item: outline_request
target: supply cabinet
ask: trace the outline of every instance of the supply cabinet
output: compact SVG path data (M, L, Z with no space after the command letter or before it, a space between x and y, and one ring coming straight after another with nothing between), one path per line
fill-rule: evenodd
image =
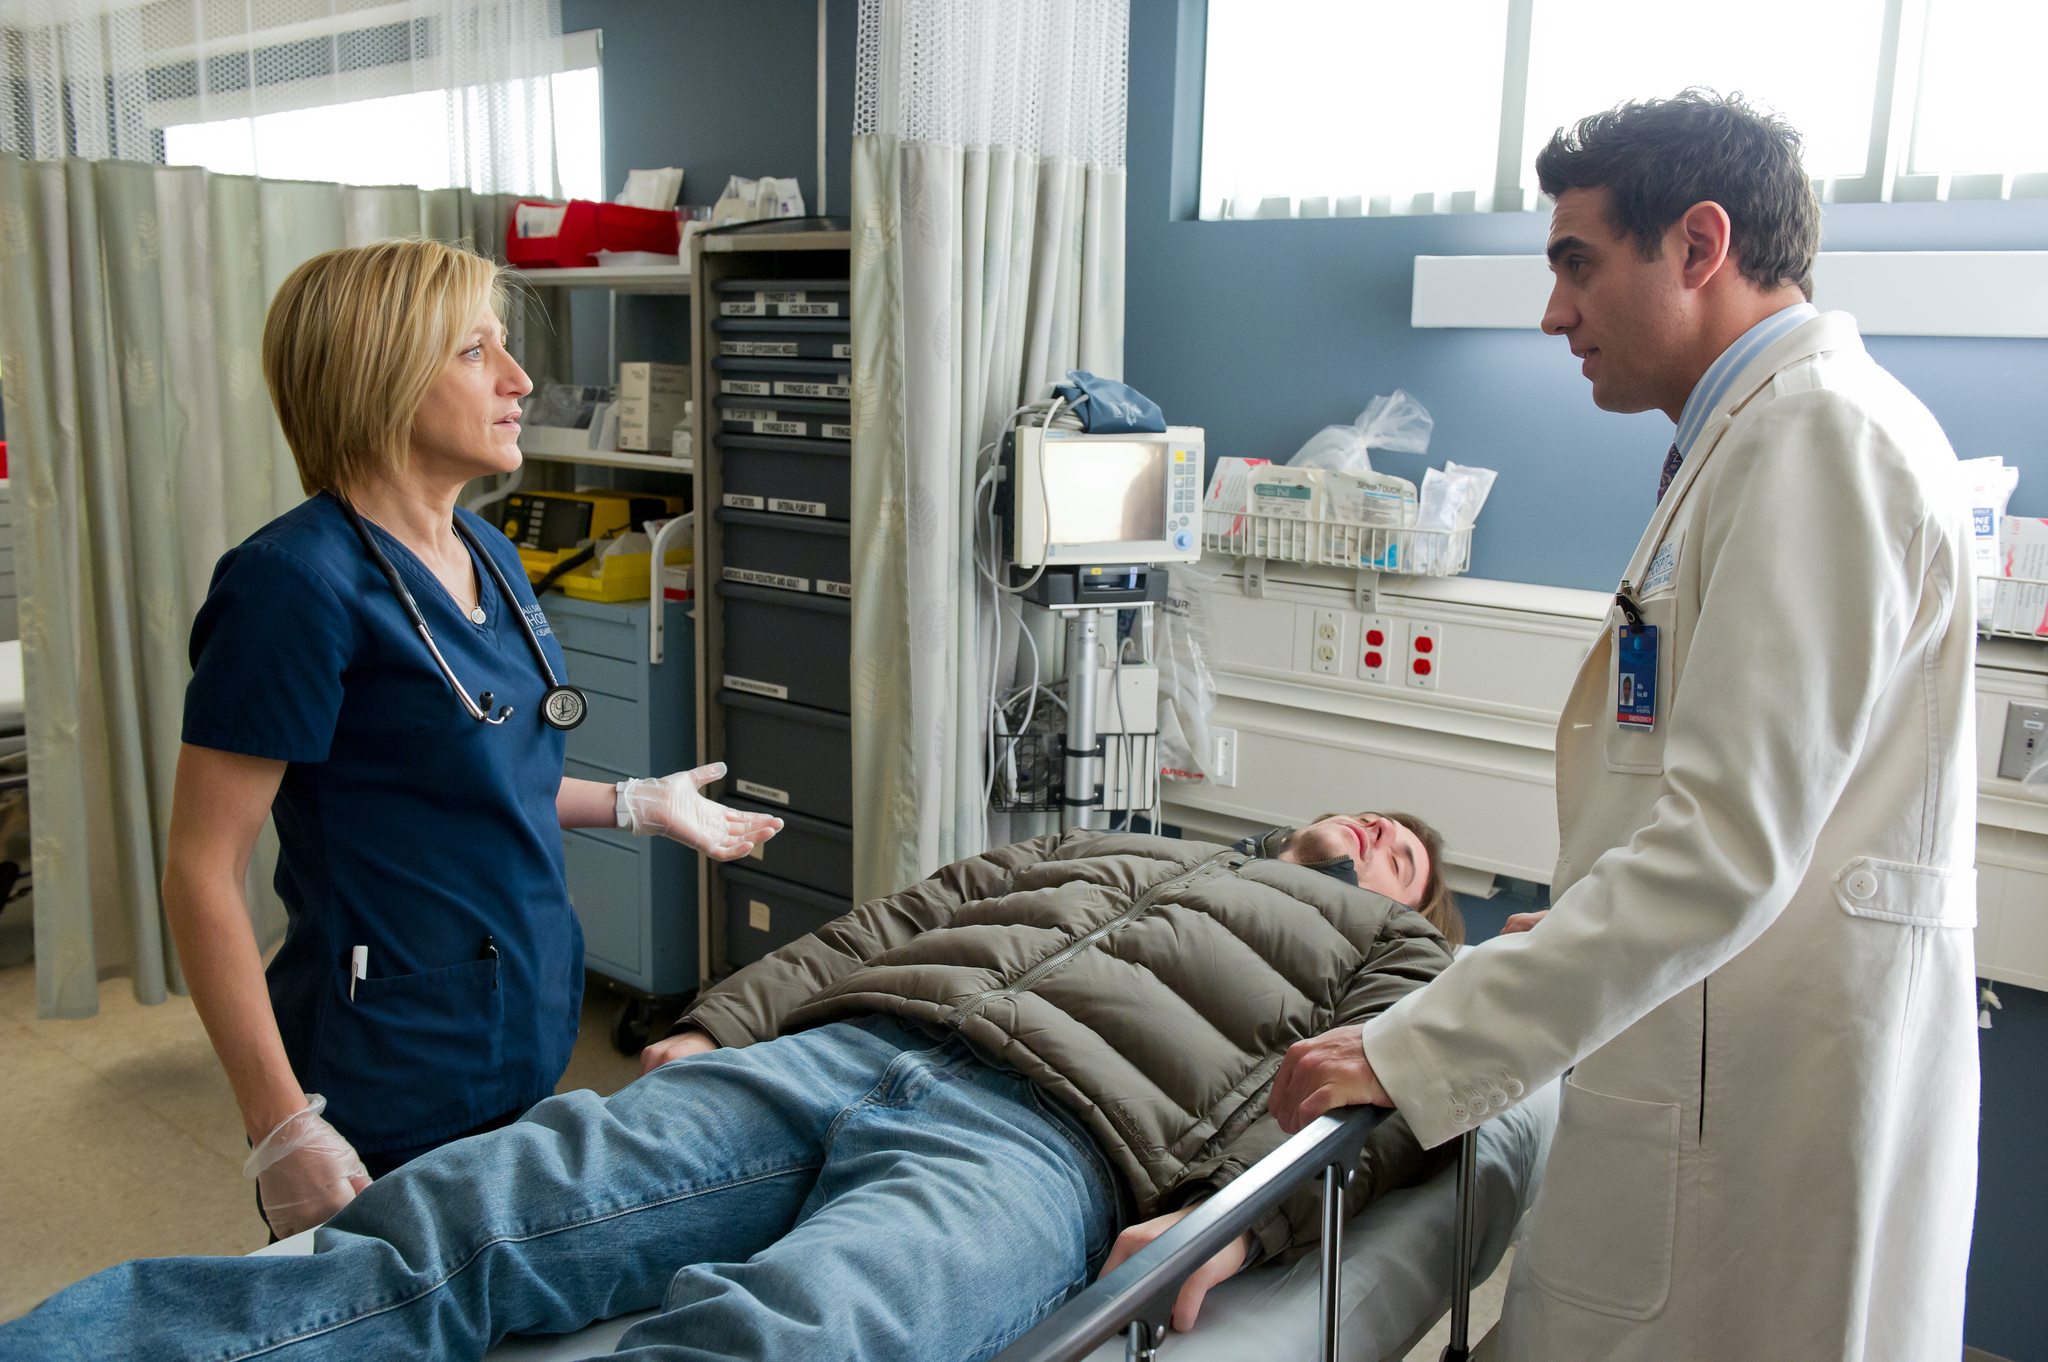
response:
M541 603L564 654L569 682L586 692L590 708L585 723L567 732L565 775L610 784L634 776L664 775L696 765L696 684L691 620L686 602L664 602L665 659L660 665L649 662L649 603L625 605L578 600L550 592ZM637 837L613 828L568 829L562 833L569 894L585 935L585 967L615 983L629 1000L613 1037L630 1050L619 1031L641 1032L661 1013L673 1014L699 986L701 971L697 854L666 837Z
M736 232L702 233L693 241L695 404L697 538L700 761L728 764L721 798L735 807L779 815L786 827L747 861L703 864L699 901L705 905L702 948L706 980L752 962L851 910L855 810L852 806L850 648L852 601L850 534L853 443L849 233L842 230L798 231L764 222Z

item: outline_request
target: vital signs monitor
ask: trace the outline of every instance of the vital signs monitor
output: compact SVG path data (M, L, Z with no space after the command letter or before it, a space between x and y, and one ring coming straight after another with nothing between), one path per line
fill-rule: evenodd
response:
M1019 568L1186 562L1199 560L1204 431L1195 427L1168 427L1165 431L1092 435L1058 428L1023 427L1016 430L1006 463L1012 562Z

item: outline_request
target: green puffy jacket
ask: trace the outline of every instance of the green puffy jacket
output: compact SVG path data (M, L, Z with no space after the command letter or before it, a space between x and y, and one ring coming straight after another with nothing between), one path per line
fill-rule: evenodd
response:
M1024 1075L1078 1116L1129 1184L1140 1221L1212 1193L1287 1138L1265 1109L1269 1085L1290 1044L1337 1026L1364 1021L1437 976L1453 959L1445 940L1415 910L1304 867L1192 840L1076 830L1006 846L943 868L925 881L859 908L708 989L682 1022L737 1047L862 1014L885 1013L959 1032L985 1060ZM1382 1125L1351 1195L1354 1206L1427 1169L1399 1118ZM1254 1259L1295 1255L1319 1238L1318 1192L1312 1183L1254 1229Z

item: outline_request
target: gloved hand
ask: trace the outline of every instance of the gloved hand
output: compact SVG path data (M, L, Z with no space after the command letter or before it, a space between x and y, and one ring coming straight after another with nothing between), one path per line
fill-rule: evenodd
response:
M703 798L700 789L724 777L727 769L722 762L656 779L635 778L618 783L617 824L637 835L664 835L724 862L742 857L782 828L783 821L770 815L737 811Z
M244 1164L244 1176L257 1179L262 1208L273 1232L281 1239L324 1223L372 1182L355 1150L322 1116L327 1101L320 1094L307 1094L308 1106L277 1125L252 1150Z

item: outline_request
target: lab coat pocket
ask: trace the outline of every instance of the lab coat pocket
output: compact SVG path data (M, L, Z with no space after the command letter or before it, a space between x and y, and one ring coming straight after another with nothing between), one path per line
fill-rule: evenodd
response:
M1679 1106L1614 1097L1587 1089L1568 1079L1540 1196L1545 1206L1534 1218L1527 1250L1530 1277L1550 1296L1603 1314L1638 1321L1655 1318L1668 1299L1673 1259L1679 1167Z
M328 998L313 1066L313 1087L327 1095L335 1111L344 1113L351 1138L379 1141L465 1124L481 1089L495 1086L502 1060L503 1000L496 958L485 958L414 974L358 979L351 999L345 974L340 974Z
M1977 925L1975 868L1957 870L1857 856L1844 864L1832 877L1837 904L1850 915L1918 927L1972 929Z

